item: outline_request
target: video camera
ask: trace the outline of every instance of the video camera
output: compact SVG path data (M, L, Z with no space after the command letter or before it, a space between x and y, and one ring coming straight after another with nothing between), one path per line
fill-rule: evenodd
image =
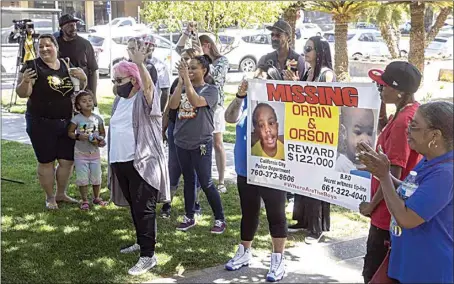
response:
M31 19L23 19L21 20L15 20L11 21L14 23L14 32L12 33L18 34L22 36L25 36L27 32L27 28L29 28L34 29L34 25ZM33 36L35 37L40 36L34 34Z

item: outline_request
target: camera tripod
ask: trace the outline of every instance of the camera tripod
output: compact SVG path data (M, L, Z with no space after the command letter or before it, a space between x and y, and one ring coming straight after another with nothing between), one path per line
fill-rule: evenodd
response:
M18 82L18 77L20 69L23 63L23 51L25 48L25 42L27 35L20 34L19 37L19 47L17 55L16 68L14 77L13 88L12 88L10 101L9 110L10 111L13 104L13 96L14 98L14 105L18 104L17 103L17 94L15 89L16 89ZM32 46L30 52L33 52L35 58L36 56L36 52L34 47L36 35L32 34L33 45Z

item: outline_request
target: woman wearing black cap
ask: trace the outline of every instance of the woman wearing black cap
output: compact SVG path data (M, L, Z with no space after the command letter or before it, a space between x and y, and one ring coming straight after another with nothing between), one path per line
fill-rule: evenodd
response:
M420 104L414 99L414 94L419 88L422 76L418 69L410 63L401 61L396 61L389 64L384 71L378 70L369 70L369 76L379 85L380 94L383 104L393 104L396 108L396 113L387 120L385 115L380 117L381 120L386 120L386 126L382 129L377 141L377 149L381 147L391 163L390 173L398 179L403 180L414 167L421 158L419 154L410 148L407 142L408 135L407 130L410 123ZM367 243L367 252L364 260L363 275L365 284L370 281L384 259L388 250L384 242L389 242L390 238L390 230L389 232L391 217L389 211L383 198L383 194L379 180L373 177L371 190L372 196L371 202L365 202L360 204L360 212L365 216L371 217L371 223Z

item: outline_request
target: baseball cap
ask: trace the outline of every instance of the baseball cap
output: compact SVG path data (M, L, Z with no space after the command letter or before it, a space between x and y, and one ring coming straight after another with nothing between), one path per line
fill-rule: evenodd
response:
M289 37L292 33L292 31L291 27L286 21L282 20L278 20L273 26L267 26L266 28L271 31L272 29L276 29L281 30L279 31L286 33Z
M369 77L376 82L382 85L389 86L397 90L408 93L412 94L416 92L419 88L421 82L422 76L421 72L413 65L411 63L404 61L395 61L387 65L384 71L377 69L373 69L368 72Z
M69 14L64 14L66 15L62 15L59 19L59 26L61 27L68 23L74 22L78 22L81 20Z

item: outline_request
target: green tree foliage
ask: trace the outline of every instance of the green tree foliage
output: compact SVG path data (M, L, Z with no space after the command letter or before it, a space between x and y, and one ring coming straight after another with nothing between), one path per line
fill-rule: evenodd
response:
M348 23L357 21L363 11L377 5L377 2L369 1L305 1L306 9L319 11L331 14L335 24L335 42L334 59L335 71L338 81L349 81L349 69L347 43Z
M158 24L166 24L171 31L181 31L183 26L183 22L190 21L196 21L200 29L217 35L220 29L235 26L242 28L246 28L249 24L258 24L274 22L289 3L276 1L155 1L151 2L146 2L142 13L144 19L148 22Z

